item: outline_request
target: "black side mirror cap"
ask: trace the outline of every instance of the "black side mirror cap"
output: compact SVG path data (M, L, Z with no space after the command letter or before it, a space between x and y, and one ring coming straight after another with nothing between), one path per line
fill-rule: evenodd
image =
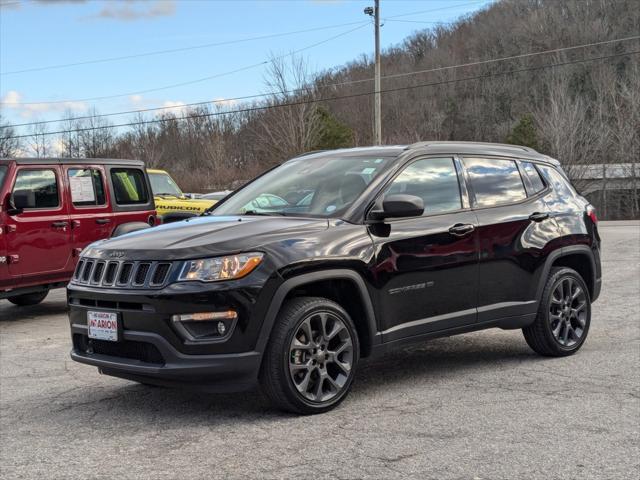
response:
M424 212L424 203L422 198L413 195L403 194L392 194L384 197L382 204L382 210L376 209L370 211L367 218L371 222L381 221L387 218L396 218L421 216Z

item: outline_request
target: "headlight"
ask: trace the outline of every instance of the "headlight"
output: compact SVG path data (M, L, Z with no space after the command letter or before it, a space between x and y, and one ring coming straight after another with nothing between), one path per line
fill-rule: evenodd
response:
M242 254L194 260L187 261L183 267L179 279L181 281L198 281L209 282L242 278L247 275L257 267L261 262L263 257L263 253L246 253Z

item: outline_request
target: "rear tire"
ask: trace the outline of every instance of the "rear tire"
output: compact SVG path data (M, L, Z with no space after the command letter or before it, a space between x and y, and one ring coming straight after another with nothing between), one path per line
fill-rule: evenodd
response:
M328 299L316 297L302 297L290 300L285 303L278 315L267 346L260 374L260 383L263 391L277 407L283 410L300 414L317 414L331 410L344 400L351 387L359 359L359 342L355 326L348 314L340 305Z
M7 298L10 302L18 306L29 306L36 305L42 302L47 296L49 292L46 289L45 291L19 295Z
M565 267L555 267L551 270L544 289L536 318L533 324L522 329L524 337L529 346L540 355L557 357L571 355L580 349L586 339L590 325L591 315L591 303L588 289L582 277L575 270Z

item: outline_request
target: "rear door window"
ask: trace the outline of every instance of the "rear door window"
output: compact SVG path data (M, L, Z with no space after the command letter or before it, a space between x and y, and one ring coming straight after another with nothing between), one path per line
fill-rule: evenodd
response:
M13 191L14 193L18 191L27 191L29 195L33 195L34 205L33 209L45 209L54 208L59 206L59 194L55 171L48 169L23 169L18 171Z
M72 202L74 206L99 206L105 204L105 196L104 185L102 175L99 170L90 168L82 169L74 169L68 169L68 174L70 186Z
M424 203L424 215L429 215L462 209L462 203L458 178L453 159L449 158L426 158L412 163L403 170L395 179L385 194L407 194L422 198Z
M527 198L527 196L522 179L515 161L504 159L470 158L465 158L464 162L475 198L475 207L490 207L517 202Z
M522 169L526 178L528 181L527 189L531 190L528 194L533 195L545 189L545 185L537 169L533 163L529 162L521 162Z
M111 177L116 203L120 205L146 204L149 200L144 173L140 169L122 168L113 168L111 171Z

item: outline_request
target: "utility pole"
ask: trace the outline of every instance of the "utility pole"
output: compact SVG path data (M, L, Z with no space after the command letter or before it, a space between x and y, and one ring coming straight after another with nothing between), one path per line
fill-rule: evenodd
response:
M380 145L382 142L382 130L381 107L381 76L380 53L380 0L375 0L374 7L369 7L365 8L364 13L374 18L375 44L375 62L374 85L374 126L373 131L374 145Z

